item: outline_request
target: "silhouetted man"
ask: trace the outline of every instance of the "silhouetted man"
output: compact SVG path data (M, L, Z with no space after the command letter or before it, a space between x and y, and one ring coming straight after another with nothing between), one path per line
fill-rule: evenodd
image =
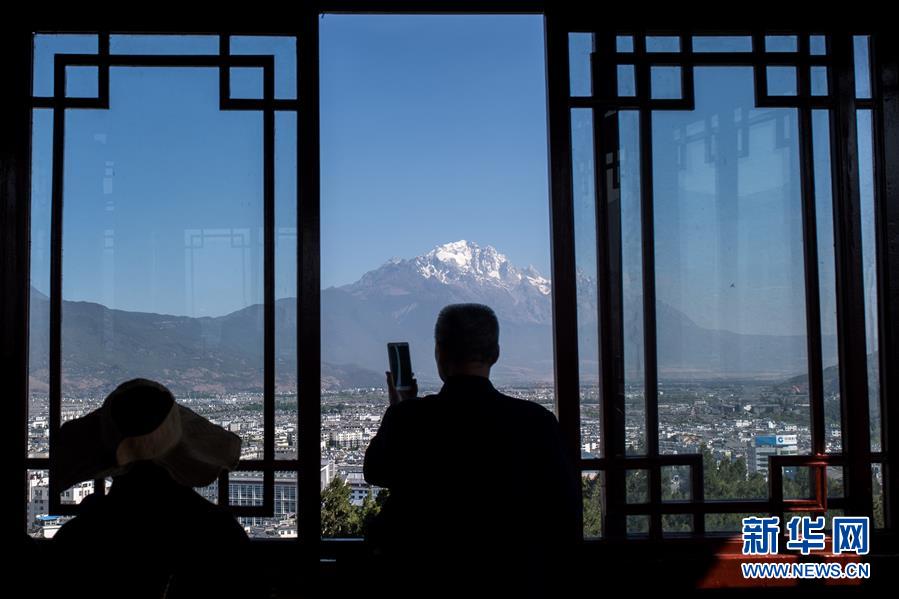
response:
M389 496L368 537L384 557L382 584L399 594L453 594L467 590L545 596L562 583L561 574L577 535L580 508L579 485L563 449L555 416L540 405L498 393L489 380L490 369L499 360L499 324L491 308L477 304L455 304L442 309L435 327L435 358L443 386L438 394L418 399L415 386L407 399L399 396L387 372L390 405L365 455L364 474L369 483L388 488Z

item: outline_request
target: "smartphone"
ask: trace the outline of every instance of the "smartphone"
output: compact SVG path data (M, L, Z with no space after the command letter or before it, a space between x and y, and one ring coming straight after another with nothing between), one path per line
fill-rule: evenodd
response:
M394 383L396 389L402 391L410 389L412 385L413 376L408 342L391 342L387 344L390 370Z

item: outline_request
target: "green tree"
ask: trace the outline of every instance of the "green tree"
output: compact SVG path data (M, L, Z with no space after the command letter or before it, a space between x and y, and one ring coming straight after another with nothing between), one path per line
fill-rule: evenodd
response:
M351 494L350 488L340 476L336 476L329 484L321 494L321 533L323 537L351 537L360 535L362 522L360 509L352 505L350 500Z
M366 497L363 502L362 506L358 508L362 529L362 533L367 534L374 520L380 512L385 502L389 496L389 491L386 489L381 489L375 498L371 492Z
M583 512L584 536L588 538L601 536L602 532L602 488L600 482L600 474L593 477L582 477Z

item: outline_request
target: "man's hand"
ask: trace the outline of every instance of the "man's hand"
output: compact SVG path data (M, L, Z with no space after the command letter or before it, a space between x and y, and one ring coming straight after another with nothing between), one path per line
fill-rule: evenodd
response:
M385 372L387 383L389 402L391 406L396 404L403 400L416 398L418 394L417 380L413 377L411 387L405 390L400 391L396 389L391 372Z

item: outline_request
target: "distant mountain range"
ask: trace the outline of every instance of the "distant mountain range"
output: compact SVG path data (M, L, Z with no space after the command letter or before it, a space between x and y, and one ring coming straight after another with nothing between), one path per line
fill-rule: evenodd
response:
M501 323L501 356L494 375L499 383L551 382L553 374L551 282L532 267L518 268L493 247L458 240L411 259L393 259L351 284L322 290L322 387L327 389L383 385L387 341L409 341L414 369L421 383L438 382L433 356L433 326L439 310L448 303L479 302L493 306ZM114 310L95 303L63 301L63 370L64 394L95 394L110 389L110 382L140 376L159 379L178 393L217 393L229 391L260 391L262 382L262 305L253 305L224 316L196 318ZM701 327L673 307L661 301L657 305L659 375L666 377L757 377L784 378L804 372L806 348L803 336L746 335ZM276 301L276 385L280 392L296 389L296 299L289 298ZM597 380L595 282L579 272L579 323L583 342L579 353L583 380ZM46 389L49 304L47 297L32 289L31 381L34 391ZM642 328L641 297L625 298L625 340L638 339ZM640 347L626 342L625 368L638 371L643 363ZM825 356L825 365L835 362L835 356Z

